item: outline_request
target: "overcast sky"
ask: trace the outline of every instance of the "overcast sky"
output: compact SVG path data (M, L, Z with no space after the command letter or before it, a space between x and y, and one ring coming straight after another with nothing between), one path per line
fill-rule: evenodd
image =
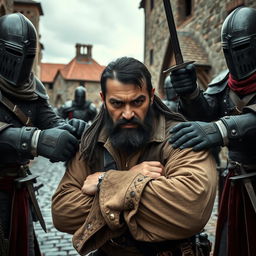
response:
M43 56L43 62L60 63L68 63L75 55L75 44L77 43L93 45L92 53L95 60L102 65L106 65L111 61L122 56L131 56L143 61L144 33L144 10L138 8L141 0L49 0L40 0L44 14L40 19L40 27L41 41L44 45Z

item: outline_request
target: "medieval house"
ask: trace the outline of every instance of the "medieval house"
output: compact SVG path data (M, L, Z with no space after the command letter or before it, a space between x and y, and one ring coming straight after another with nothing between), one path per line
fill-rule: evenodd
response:
M100 90L100 77L104 67L97 63L92 57L92 45L82 44L76 44L76 56L67 64L41 63L41 80L44 84L50 97L50 104L58 108L65 102L74 98L74 90L79 86L84 86L87 91L87 99L93 102L98 107L100 104L100 98L99 94Z
M219 0L215 1L209 0L170 0L172 7L180 44L183 55L184 61L195 61L198 77L198 82L201 88L205 88L210 80L220 72L226 68L225 61L221 46L221 27L224 20L227 15L238 6L247 6L256 8L256 0ZM139 7L144 9L145 17L145 29L144 62L151 72L154 86L157 88L159 94L163 97L163 84L166 74L162 72L175 64L173 50L170 41L170 36L163 3L163 0L142 0Z

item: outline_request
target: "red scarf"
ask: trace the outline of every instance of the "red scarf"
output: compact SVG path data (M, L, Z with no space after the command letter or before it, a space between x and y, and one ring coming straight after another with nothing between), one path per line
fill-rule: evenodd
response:
M256 73L255 73L248 78L241 81L238 81L233 78L232 78L231 74L229 74L228 83L228 87L229 85L230 89L237 93L241 95L247 95L251 93L256 91Z

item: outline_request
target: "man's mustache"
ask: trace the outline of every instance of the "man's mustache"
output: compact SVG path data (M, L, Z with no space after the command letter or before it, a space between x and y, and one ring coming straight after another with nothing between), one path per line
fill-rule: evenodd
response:
M124 118L123 118L119 120L114 124L114 128L118 128L123 125L129 124L142 125L144 124L138 119L139 118L133 117L133 118L128 120Z

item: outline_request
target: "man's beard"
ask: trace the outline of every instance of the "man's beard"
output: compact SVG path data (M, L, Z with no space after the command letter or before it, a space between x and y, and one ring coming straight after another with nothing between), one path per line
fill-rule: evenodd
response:
M141 122L138 118L134 117L129 120L123 118L114 123L109 115L108 111L106 111L105 118L105 124L107 128L110 140L113 147L123 152L130 154L142 148L149 140L151 134L152 128L152 121L153 111L150 106L143 122ZM121 127L126 124L132 124L136 125L136 128L123 128Z

